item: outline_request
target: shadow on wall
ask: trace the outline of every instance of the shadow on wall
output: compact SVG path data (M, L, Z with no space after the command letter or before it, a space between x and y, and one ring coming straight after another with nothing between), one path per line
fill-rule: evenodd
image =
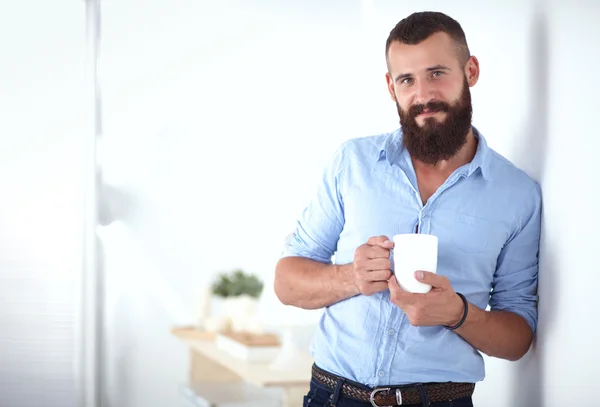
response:
M531 68L529 79L530 108L527 116L528 120L524 126L524 133L517 138L520 147L513 150L520 153L513 159L517 165L525 171L542 185L542 194L547 151L548 117L548 62L549 58L547 18L543 6L538 6L533 15L531 27L530 48L532 53ZM540 252L539 292L540 296L540 317L536 337L530 351L513 367L512 405L536 407L546 405L542 399L544 382L541 350L546 332L549 332L549 321L547 317L553 315L552 302L555 293L556 269L556 263L552 257L555 248L549 247L547 241L544 237L544 216L542 212L542 234Z
M135 407L176 406L180 404L179 388L186 380L188 357L188 350L169 333L173 325L181 325L181 321L191 321L191 316L187 315L187 309L179 303L177 296L173 294L170 285L165 281L157 268L126 224L119 220L110 225L99 229L100 249L99 258L104 277L104 305L102 310L104 315L103 361L103 407Z

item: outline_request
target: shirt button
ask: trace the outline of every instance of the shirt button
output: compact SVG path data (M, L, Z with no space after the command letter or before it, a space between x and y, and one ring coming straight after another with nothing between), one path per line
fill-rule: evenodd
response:
M395 331L392 329L391 328L388 332L389 335L392 336L395 334Z
M385 372L383 371L379 371L378 374L379 377L383 377L385 374Z

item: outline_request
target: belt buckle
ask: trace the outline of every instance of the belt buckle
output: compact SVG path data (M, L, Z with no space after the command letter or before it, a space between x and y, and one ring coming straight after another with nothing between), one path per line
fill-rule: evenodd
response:
M376 388L371 392L370 397L370 401L372 406L375 407L395 407L393 406L379 406L375 401L375 397L378 392L390 391L392 389L390 388ZM402 405L402 398L401 391L400 389L396 389L396 405Z

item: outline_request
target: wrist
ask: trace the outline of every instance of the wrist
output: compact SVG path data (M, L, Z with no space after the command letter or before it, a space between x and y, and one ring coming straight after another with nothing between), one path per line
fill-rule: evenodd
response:
M444 325L447 329L453 330L457 329L462 326L466 319L468 314L469 306L468 302L463 294L457 292L455 297L456 299L456 308L452 307L455 309L452 319L448 323Z
M454 300L451 309L452 312L448 320L445 325L448 326L453 326L459 323L464 313L464 305L462 300L460 296L456 293L453 297Z
M342 286L344 287L344 293L346 298L354 296L360 294L360 290L356 284L356 282L353 271L353 263L341 265L334 265L336 273L338 274L342 282Z

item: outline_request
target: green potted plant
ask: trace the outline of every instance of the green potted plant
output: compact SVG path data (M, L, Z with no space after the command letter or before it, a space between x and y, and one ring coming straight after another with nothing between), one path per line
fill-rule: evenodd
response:
M264 286L263 282L255 275L244 272L242 269L235 269L230 272L224 272L219 274L213 283L211 287L212 296L220 302L219 310L220 308L221 326L225 326L224 330L242 331L257 330L256 324L258 320L257 316L258 302Z
M259 278L254 275L245 273L242 269L236 269L229 273L221 273L213 284L212 287L212 294L218 297L225 298L245 296L248 296L255 299L259 298L263 289L263 284Z

